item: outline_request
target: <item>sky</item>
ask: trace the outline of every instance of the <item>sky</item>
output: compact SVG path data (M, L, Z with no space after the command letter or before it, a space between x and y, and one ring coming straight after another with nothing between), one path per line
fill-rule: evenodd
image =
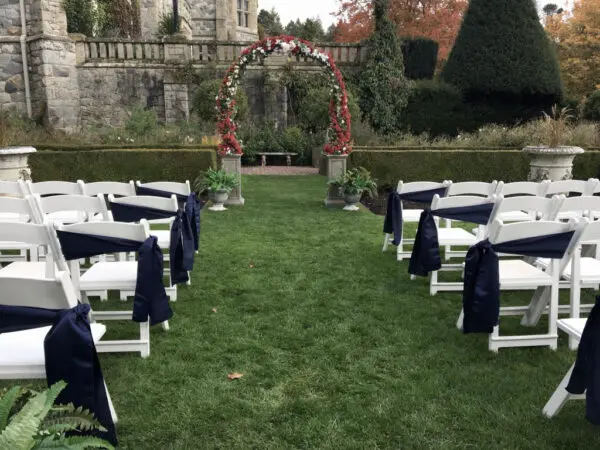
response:
M290 21L299 18L303 21L307 18L320 18L325 28L335 22L335 18L329 13L336 12L338 8L339 0L258 0L259 9L265 9L269 10L274 7L279 14L284 27ZM555 3L563 7L567 0L537 0L538 4L540 8L547 3Z

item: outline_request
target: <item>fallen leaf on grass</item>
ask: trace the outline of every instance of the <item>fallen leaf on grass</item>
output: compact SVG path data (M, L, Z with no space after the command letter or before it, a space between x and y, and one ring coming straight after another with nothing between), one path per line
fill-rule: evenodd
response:
M255 267L254 264L250 264L249 267L250 268L254 268Z
M230 380L234 380L239 379L244 376L242 375L244 374L235 372L233 373L228 374L227 378Z
M212 308L212 312L215 313L217 313L217 308L215 307L216 308Z

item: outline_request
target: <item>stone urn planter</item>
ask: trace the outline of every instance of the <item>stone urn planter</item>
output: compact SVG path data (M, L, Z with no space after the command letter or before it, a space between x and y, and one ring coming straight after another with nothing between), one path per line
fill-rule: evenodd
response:
M359 209L360 208L356 205L360 202L362 196L362 192L361 194L344 194L344 201L345 205L343 209L343 210L350 211L358 211Z
M23 180L27 180L31 179L31 172L28 163L28 155L36 152L36 149L32 147L8 147L4 148L0 147L0 180L10 181Z
M209 195L210 200L212 201L213 205L208 208L209 210L214 211L224 211L227 209L223 206L227 201L229 197L229 192L226 190L219 190L215 191L211 191Z
M572 173L573 161L576 155L584 153L584 149L579 147L565 146L556 147L540 146L527 146L522 151L531 155L530 170L527 180L537 182L547 180L554 181L573 179Z

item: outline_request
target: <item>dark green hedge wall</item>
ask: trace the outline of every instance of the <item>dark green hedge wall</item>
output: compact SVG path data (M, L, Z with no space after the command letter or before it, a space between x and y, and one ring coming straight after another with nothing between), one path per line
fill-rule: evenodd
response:
M379 187L394 186L400 180L408 182L429 180L433 181L442 180L451 180L455 182L466 181L483 181L500 180L507 182L527 180L530 158L520 150L463 150L447 149L445 150L369 150L352 152L349 161L349 166L362 166L368 169L378 181ZM589 151L582 155L578 155L575 159L573 174L576 179L587 179L593 177L598 177L600 170L600 151Z
M29 158L33 180L37 181L58 180L75 180L80 179L91 182L104 180L115 181L127 181L131 180L152 181L162 180L177 181L194 180L200 172L210 167L216 168L216 151L212 149L189 150L145 149L71 150L39 151Z
M410 79L415 80L427 79L429 80L433 78L436 68L439 45L435 40L423 37L402 37L401 40L402 53L403 53L405 76Z

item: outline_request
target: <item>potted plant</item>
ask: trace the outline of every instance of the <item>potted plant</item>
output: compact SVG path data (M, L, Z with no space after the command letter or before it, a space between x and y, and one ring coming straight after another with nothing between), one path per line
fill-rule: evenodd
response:
M209 168L206 172L202 173L196 180L194 184L195 189L201 194L207 190L209 194L209 198L214 204L208 209L214 211L225 211L224 203L228 200L229 194L238 184L238 179L237 174L225 172L223 169L217 170Z
M538 139L545 144L524 147L523 151L531 155L530 170L528 179L535 182L546 180L554 181L572 179L572 169L574 157L578 154L584 153L583 148L564 145L568 140L571 133L570 121L574 118L567 107L560 109L555 104L551 110L551 115L544 112L540 125L541 135Z
M368 171L363 167L356 167L345 172L337 178L328 183L338 188L340 195L342 195L346 206L342 209L349 211L355 211L359 209L356 205L361 199L364 193L369 197L373 197L377 195L377 186L376 182Z
M0 180L14 181L20 179L30 179L30 170L28 164L28 155L36 151L34 147L10 147L9 145L14 139L14 127L11 126L11 119L8 112L0 107Z

